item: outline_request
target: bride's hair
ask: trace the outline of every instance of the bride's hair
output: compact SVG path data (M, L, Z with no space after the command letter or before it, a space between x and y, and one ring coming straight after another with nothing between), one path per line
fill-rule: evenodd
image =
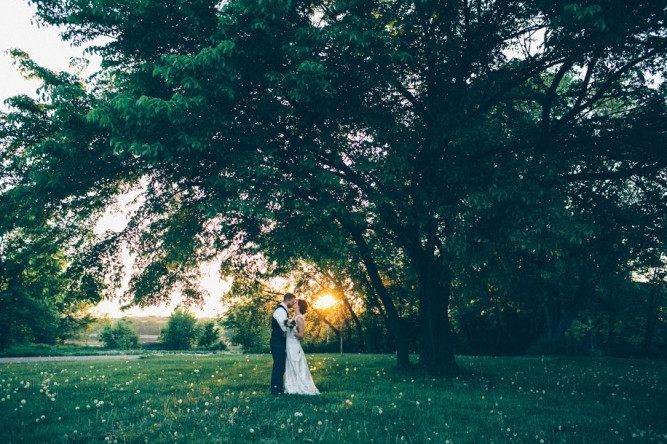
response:
M308 308L308 304L305 300L299 299L297 303L301 314L305 314L306 313Z

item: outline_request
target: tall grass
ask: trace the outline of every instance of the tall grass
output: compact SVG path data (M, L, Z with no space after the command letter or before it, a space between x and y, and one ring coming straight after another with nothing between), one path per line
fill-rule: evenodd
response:
M38 442L241 442L276 443L307 442L441 443L478 442L592 443L611 442L667 442L667 416L666 369L664 361L603 359L459 357L463 375L449 379L438 379L417 371L403 372L396 370L393 355L309 355L313 376L321 397L288 396L272 397L267 393L271 362L270 355L156 355L140 360L31 363L0 365L0 443Z

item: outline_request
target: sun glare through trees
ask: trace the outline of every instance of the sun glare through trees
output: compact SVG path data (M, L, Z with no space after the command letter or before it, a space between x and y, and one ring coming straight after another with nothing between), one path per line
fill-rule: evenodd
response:
M337 299L331 294L325 293L318 298L314 303L315 308L320 310L324 310L328 309L332 307L337 303Z

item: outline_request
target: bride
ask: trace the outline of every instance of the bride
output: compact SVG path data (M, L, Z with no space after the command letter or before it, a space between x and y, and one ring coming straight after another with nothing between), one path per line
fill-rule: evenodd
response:
M304 314L307 312L308 306L307 302L299 299L293 307L295 315L296 327L290 332L288 329L286 341L286 364L284 385L285 389L285 393L290 394L316 395L320 394L313 381L309 369L300 341L304 337L305 321Z

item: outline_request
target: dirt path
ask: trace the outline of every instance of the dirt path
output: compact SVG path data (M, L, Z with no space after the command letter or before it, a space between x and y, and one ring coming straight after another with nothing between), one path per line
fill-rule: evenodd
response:
M82 356L56 356L34 357L12 357L0 358L0 364L24 363L33 362L60 361L79 361L102 360L119 360L138 359L142 357L142 355L84 355Z

